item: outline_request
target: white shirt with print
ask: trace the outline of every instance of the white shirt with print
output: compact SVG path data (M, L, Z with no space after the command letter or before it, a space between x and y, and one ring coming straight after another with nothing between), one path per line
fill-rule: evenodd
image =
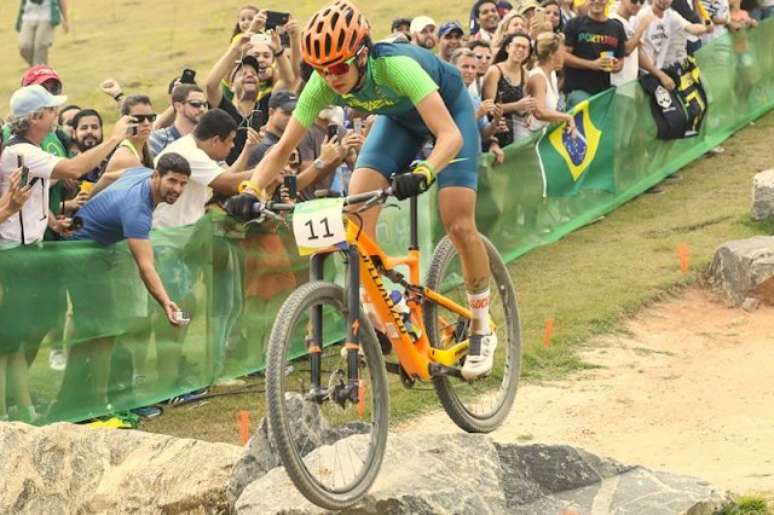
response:
M209 184L223 172L223 168L196 145L193 134L189 134L168 145L156 158L155 163L166 154L172 152L178 153L188 161L191 169L191 175L187 184L177 201L173 204L160 203L154 211L153 228L168 227L177 227L196 223L205 213L205 204L211 197L212 193Z
M17 168L17 156L21 156L24 164L29 170L28 184L32 184L30 197L24 204L20 212L12 216L0 225L0 240L22 242L22 226L24 235L24 244L31 244L42 240L48 223L49 199L49 188L52 182L51 177L54 168L62 159L46 152L41 148L28 143L22 143L5 148L0 159L0 194L8 190L10 186L10 176Z
M641 47L657 68L663 68L675 62L673 53L670 49L670 41L677 37L681 39L689 22L672 9L667 9L661 18L657 17L651 22L645 31L641 40ZM652 6L644 6L635 17L631 19L632 30L636 31L642 21L652 13Z

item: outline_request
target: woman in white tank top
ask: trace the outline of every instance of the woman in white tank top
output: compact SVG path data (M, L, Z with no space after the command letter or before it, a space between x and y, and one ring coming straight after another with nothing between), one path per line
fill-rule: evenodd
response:
M527 88L529 93L535 98L537 106L533 114L530 130L539 131L551 123L562 122L567 124L567 131L574 133L576 129L573 117L563 111L564 107L559 93L556 71L563 67L564 57L564 35L551 32L545 32L538 35L536 39L536 49L537 65L529 73Z

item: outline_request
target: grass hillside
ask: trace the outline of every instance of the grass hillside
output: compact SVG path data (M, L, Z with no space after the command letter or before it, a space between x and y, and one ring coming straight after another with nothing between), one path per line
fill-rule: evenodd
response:
M66 92L73 103L97 108L111 118L113 104L97 87L106 76L118 79L126 92L148 93L159 111L166 106L166 89L170 80L186 67L196 69L201 84L209 69L225 50L235 23L237 11L246 1L171 0L164 2L153 0L70 0L71 30L68 35L57 29L54 45L50 52L49 63L62 75ZM376 37L387 35L393 17L429 14L438 20L455 19L465 23L472 2L459 0L444 2L425 0L382 0L374 2L358 2L374 27ZM4 64L0 78L0 116L7 117L9 97L19 85L26 64L19 55L14 27L20 0L4 0L0 10L0 62ZM303 23L318 9L325 4L322 0L302 0L290 3L273 0L266 2L250 0L261 8L284 11L289 10Z

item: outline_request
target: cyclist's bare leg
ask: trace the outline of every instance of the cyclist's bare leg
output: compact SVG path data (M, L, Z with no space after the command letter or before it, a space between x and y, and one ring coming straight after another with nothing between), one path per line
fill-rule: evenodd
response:
M353 171L348 190L348 194L356 194L385 188L389 186L389 182L381 173L374 169L368 168L359 168ZM375 206L359 214L362 219L364 232L373 238L376 232L376 227L381 210L380 206Z
M476 227L475 218L476 191L465 187L447 187L439 190L440 214L448 236L460 255L463 274L469 301L474 314L472 330L474 334L485 334L490 333L488 309L488 291L490 274L489 261L486 249ZM474 305L481 298L480 306Z

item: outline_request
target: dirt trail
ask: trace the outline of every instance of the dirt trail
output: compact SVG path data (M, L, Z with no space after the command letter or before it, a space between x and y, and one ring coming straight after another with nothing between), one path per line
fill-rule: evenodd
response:
M624 462L701 477L736 493L774 492L774 308L762 307L753 313L727 308L699 289L689 289L679 297L649 308L626 324L627 336L607 336L593 340L581 354L584 361L604 367L579 373L566 380L522 386L518 394L515 409L504 426L492 435L496 440L504 442L565 443ZM410 422L400 430L431 428L433 432L455 431L443 412Z

